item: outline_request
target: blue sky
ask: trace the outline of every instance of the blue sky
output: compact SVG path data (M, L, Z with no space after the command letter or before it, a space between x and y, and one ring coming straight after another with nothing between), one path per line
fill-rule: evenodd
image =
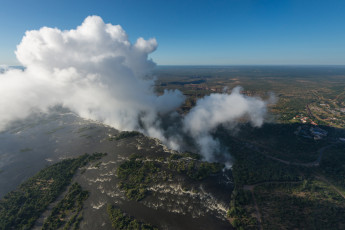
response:
M89 15L100 15L106 23L119 24L123 27L129 36L131 41L135 41L139 37L149 38L155 37L159 44L158 48L151 56L158 65L214 65L289 64L306 64L345 65L345 0L315 0L311 1L303 0L243 0L205 1L199 0L191 1L185 0L181 1L173 0L168 1L138 0L100 0L96 1L36 0L25 1L13 0L1 0L0 9L0 64L15 65L17 62L14 53L26 30L38 29L43 26L56 27L60 29L72 29L79 25Z

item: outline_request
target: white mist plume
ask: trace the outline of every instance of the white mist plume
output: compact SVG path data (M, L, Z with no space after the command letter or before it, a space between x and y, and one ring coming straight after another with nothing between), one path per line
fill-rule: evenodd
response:
M9 70L9 66L5 65L0 65L0 74L5 72Z
M205 156L207 160L212 160L213 154L219 150L219 142L213 138L211 134L219 125L224 124L237 122L241 118L247 118L253 126L261 126L264 120L264 116L266 112L266 103L260 99L246 96L240 93L241 87L235 87L231 94L212 94L203 98L198 100L196 105L184 119L183 123L185 132L189 133L200 147L201 153Z
M174 121L182 118L171 112L183 104L184 96L179 90L165 90L163 95L158 96L153 91L154 79L148 75L155 65L152 61L148 59L148 55L156 49L157 43L155 39L145 40L139 37L135 44L131 44L124 30L118 25L105 24L99 16L90 16L85 19L82 25L73 30L62 31L58 29L44 27L39 30L27 31L16 51L17 58L25 68L24 70L14 69L6 69L4 74L0 74L0 131L6 129L7 125L19 119L23 119L35 112L47 112L52 106L61 105L69 109L82 117L99 121L121 130L139 130L153 137L158 138L173 149L179 149L183 142L183 136L188 135L193 139L207 160L213 160L213 154L220 150L220 144L210 134L221 124L233 123L245 115L254 126L261 126L266 110L266 103L259 99L240 95L240 88L235 88L232 94L212 94L198 101L196 106L183 119L182 125L178 122L163 128L161 117L173 117Z
M125 31L118 25L105 24L99 16L91 16L86 18L82 25L73 30L62 31L58 29L44 27L39 30L28 31L17 48L16 55L21 64L26 67L26 71L10 70L0 76L0 105L3 112L0 115L0 130L5 128L8 123L17 119L24 118L35 111L46 111L51 107L59 104L72 110L82 117L97 120L122 130L140 129L139 119L147 126L152 126L156 119L158 112L165 113L177 108L185 100L180 91L167 91L159 97L153 93L154 79L148 79L146 75L155 65L152 61L148 59L148 54L156 50L157 44L155 39L146 40L139 38L133 46L129 41Z

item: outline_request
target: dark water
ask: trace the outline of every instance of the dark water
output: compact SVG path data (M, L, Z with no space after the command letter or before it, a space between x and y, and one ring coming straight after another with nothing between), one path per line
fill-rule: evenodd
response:
M227 179L222 176L211 178L202 182L196 182L192 183L186 178L182 176L175 176L173 180L164 182L160 181L150 187L150 195L140 202L130 201L126 199L123 193L117 186L118 180L116 176L116 170L119 164L130 155L134 153L149 154L155 154L162 153L169 154L169 150L164 149L159 143L146 137L135 137L129 139L113 142L112 151L105 157L101 159L102 163L99 168L92 167L88 167L85 173L76 175L76 181L90 192L90 198L85 202L84 219L81 225L82 229L96 229L100 226L105 229L111 229L110 223L106 211L107 204L115 205L132 216L157 226L161 229L232 229L225 217L229 202L232 189L232 185L226 184Z
M86 153L105 152L109 154L101 159L100 167L94 167L97 162L93 163L85 168L78 171L74 178L82 187L90 192L90 197L85 201L81 229L112 229L106 209L107 204L112 204L138 219L155 225L162 229L232 229L225 217L229 202L232 186L226 177L219 176L202 182L191 183L182 176L176 177L171 181L155 183L150 189L151 195L139 202L129 201L117 186L116 169L121 162L133 153L149 154L170 154L170 150L161 145L159 141L144 136L134 137L118 141L108 141L109 135L116 135L119 131L92 121L82 119L70 113L57 113L46 115L17 124L7 131L0 134L0 196L2 197L8 192L15 189L18 185L48 165L69 157L73 157ZM46 212L41 218L41 223L50 212Z
M56 114L46 115L33 119L29 119L25 122L15 124L8 131L0 133L0 198L10 191L15 189L21 183L45 167L62 159L71 157L75 157L87 152L87 153L107 151L109 147L100 141L106 138L107 133L117 133L117 131L91 121L84 120L70 113Z

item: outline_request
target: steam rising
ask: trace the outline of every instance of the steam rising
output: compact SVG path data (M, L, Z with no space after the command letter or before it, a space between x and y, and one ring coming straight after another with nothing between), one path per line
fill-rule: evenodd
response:
M201 153L209 160L212 160L212 152L219 150L219 142L213 138L210 133L220 125L228 123L234 123L241 118L247 118L253 126L261 126L263 122L266 111L266 103L258 98L248 97L240 94L241 87L235 87L230 95L226 94L212 94L197 101L196 105L184 119L184 131L188 133L193 137L200 148Z
M260 99L247 97L240 94L240 88L235 88L232 94L213 94L198 101L196 106L182 119L182 127L177 130L174 123L167 128L162 128L162 117L175 116L173 111L183 103L185 98L179 90L167 90L161 95L156 95L153 90L154 79L149 73L155 65L153 61L148 59L148 55L158 47L155 39L144 40L140 38L132 45L126 33L119 25L105 24L99 16L88 16L77 29L62 31L56 28L50 28L44 27L39 30L27 31L16 51L17 58L26 70L12 69L5 69L0 76L0 104L2 112L0 114L0 131L5 130L10 123L38 112L48 112L50 108L59 105L68 108L82 117L99 121L121 130L137 130L158 138L174 149L179 149L183 142L181 136L188 135L192 137L202 153L208 160L212 160L213 153L219 151L219 143L211 135L212 131L219 125L225 123L233 123L245 115L254 126L261 126L266 110L266 103Z

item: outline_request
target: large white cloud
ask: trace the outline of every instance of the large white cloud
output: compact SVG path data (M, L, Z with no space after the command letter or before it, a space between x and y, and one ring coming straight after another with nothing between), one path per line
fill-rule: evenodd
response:
M8 123L19 118L24 118L34 111L46 111L49 107L60 104L70 109L83 117L98 120L119 129L124 129L128 130L139 129L138 117L149 124L154 122L159 111L167 112L176 108L183 102L184 98L179 91L166 91L164 95L158 96L153 93L153 87L154 81L145 75L156 65L147 56L156 49L157 43L155 39L146 40L139 38L135 44L131 44L124 30L118 25L105 24L99 16L90 16L85 19L83 23L74 30L62 31L58 29L44 27L39 30L27 31L16 51L17 58L26 69L26 71L10 70L0 76L0 105L3 111L0 115L0 129L4 129Z

